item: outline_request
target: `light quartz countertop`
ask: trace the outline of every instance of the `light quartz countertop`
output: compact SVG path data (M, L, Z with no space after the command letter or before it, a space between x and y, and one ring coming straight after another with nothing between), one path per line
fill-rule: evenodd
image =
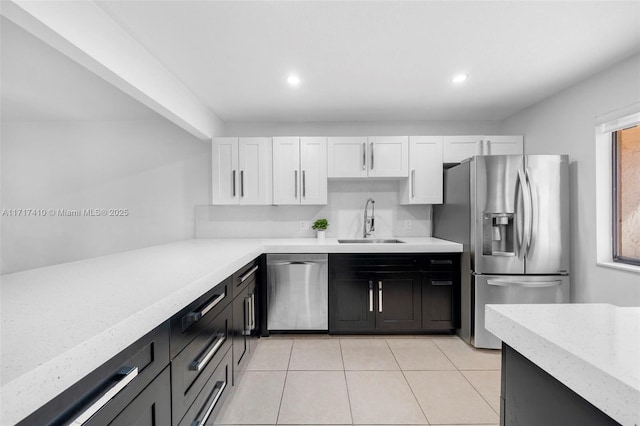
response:
M640 307L621 307L605 304L551 304L547 305L485 305L485 327L492 333L596 407L618 422L624 425L640 425Z
M34 411L196 299L262 253L375 253L462 252L462 245L434 238L402 238L403 244L339 244L336 239L282 238L278 239L201 239L189 240L15 273L1 276L1 358L0 393L2 414L0 424L14 424Z

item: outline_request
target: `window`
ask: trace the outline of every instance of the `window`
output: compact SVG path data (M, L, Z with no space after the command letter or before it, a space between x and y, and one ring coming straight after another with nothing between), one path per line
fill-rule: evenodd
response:
M612 199L613 208L612 213L613 261L634 265L640 265L640 125L612 132Z

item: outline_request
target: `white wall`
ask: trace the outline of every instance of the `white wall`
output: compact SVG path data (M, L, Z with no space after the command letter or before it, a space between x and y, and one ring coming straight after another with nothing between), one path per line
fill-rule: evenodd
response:
M2 209L52 209L117 208L130 209L127 217L104 217L2 216L2 274L194 237L194 205L210 203L210 144L199 140L166 120L159 118L151 120L104 122L87 121L19 122L2 123L1 137L2 181Z
M640 306L640 275L596 266L595 123L595 117L640 101L640 55L636 55L608 69L508 118L503 122L502 131L506 133L524 134L526 153L534 154L551 153L570 155L571 223L571 251L572 300L576 302L604 302L624 306Z
M495 121L372 121L370 122L306 122L258 123L241 123L229 122L225 124L223 132L225 136L377 136L410 135L449 135L498 134L500 130L500 122Z
M431 207L426 205L404 206L398 205L398 180L384 180L370 181L360 180L330 180L328 187L328 204L324 206L199 206L196 210L196 238L215 238L284 237L315 237L315 231L310 230L304 231L300 229L299 221L314 221L319 218L327 218L330 224L327 233L328 237L362 238L363 234L363 220L364 206L368 198L375 199L376 237L404 236L431 236ZM411 220L412 229L405 229L405 220Z

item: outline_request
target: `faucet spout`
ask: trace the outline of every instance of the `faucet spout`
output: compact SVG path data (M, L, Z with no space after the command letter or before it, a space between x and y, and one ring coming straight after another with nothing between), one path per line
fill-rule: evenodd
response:
M375 200L369 198L366 202L364 210L364 223L363 238L366 238L372 234L375 230ZM369 206L371 204L371 215L368 214Z

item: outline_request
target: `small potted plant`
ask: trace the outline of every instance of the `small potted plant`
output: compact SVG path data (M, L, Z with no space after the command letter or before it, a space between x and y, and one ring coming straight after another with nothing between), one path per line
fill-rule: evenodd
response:
M325 237L325 232L329 225L327 219L321 218L323 219L318 219L313 223L312 228L312 229L317 230L317 238L320 239L324 239Z

